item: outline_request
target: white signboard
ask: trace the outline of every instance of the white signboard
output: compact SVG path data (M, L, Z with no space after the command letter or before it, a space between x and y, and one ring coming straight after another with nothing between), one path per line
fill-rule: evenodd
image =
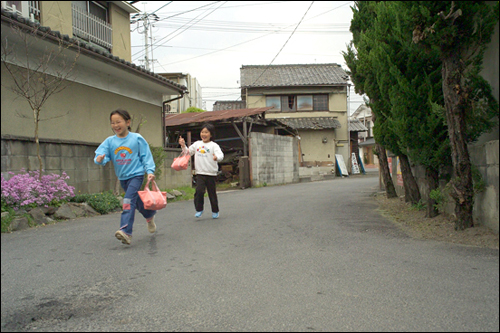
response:
M352 153L352 173L355 174L359 174L360 172L355 153Z
M348 171L345 164L344 159L343 161L343 156L339 154L335 154L336 159L336 163L340 171L342 177L343 176L348 176Z

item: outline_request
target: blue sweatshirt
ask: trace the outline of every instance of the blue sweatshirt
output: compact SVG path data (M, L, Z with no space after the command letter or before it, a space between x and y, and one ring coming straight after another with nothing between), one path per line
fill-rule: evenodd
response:
M138 176L142 176L146 172L149 174L154 174L155 170L155 165L151 151L149 146L145 139L138 133L129 132L129 134L124 138L117 137L116 135L108 137L97 149L95 153L94 163L101 165L104 165L112 159L116 176L121 180L126 180ZM103 155L106 154L103 160L100 164L96 160L97 156Z

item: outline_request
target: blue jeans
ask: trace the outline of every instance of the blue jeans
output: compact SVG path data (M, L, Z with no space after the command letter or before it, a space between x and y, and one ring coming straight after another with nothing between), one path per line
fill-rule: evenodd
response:
M120 183L125 192L125 196L123 200L123 210L121 216L120 230L123 230L127 235L132 235L132 231L135 215L135 210L138 209L141 214L147 219L151 218L156 214L156 210L148 210L144 208L144 205L138 194L144 178L144 176L138 176L125 180L120 180Z

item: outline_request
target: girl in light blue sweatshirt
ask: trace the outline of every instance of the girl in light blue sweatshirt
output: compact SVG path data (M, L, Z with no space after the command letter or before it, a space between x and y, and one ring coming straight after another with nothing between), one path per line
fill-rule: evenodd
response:
M145 172L147 172L148 181L154 181L155 164L148 144L141 134L130 132L131 117L127 111L120 109L111 112L110 117L111 127L116 134L107 138L96 150L94 161L96 164L103 165L112 160L115 172L125 193L123 201L123 209L121 217L120 229L115 233L115 237L124 244L130 245L132 237L132 230L136 207L146 220L149 232L153 233L157 230L154 221L155 210L148 210L144 208L144 205L138 194L143 182Z

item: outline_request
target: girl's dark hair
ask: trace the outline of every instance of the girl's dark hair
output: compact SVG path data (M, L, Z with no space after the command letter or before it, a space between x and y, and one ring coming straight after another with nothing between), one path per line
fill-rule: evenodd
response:
M210 132L211 136L211 140L214 140L215 138L215 126L213 124L209 123L204 123L201 128L200 131L204 129L206 129Z
M111 119L111 117L116 114L120 115L125 121L131 120L131 117L128 111L124 110L119 108L111 112L110 117L110 121ZM128 130L131 131L130 125L129 127L128 125Z

